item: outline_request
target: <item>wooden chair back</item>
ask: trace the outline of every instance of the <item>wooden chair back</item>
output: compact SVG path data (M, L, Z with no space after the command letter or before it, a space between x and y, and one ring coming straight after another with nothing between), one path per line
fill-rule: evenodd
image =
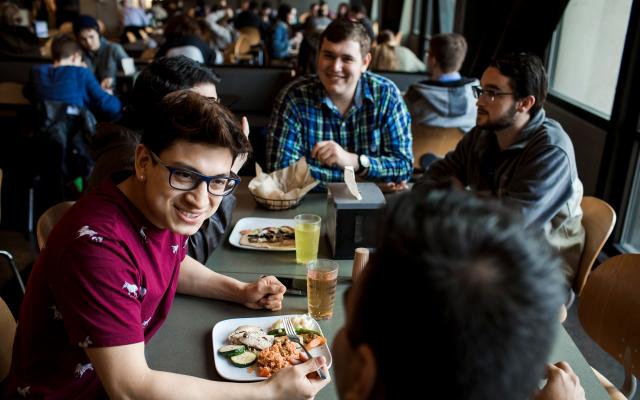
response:
M615 359L622 364L625 370L625 384L621 391L627 396L631 398L629 391L624 389L633 386L634 376L640 376L640 297L637 292L640 285L640 254L621 254L605 261L590 274L578 302L578 316L585 331L598 345Z
M459 128L450 128L436 127L419 124L412 124L413 147L414 163L414 168L421 169L419 161L421 156L427 153L433 154L441 158L445 156L450 151L454 150L457 144L462 138L464 134Z
M64 214L75 202L71 201L66 201L57 204L51 207L41 215L37 222L36 231L38 246L41 250L45 247L46 241L49 234L57 222L61 219Z
M13 345L17 324L10 310L4 300L0 297L0 381L4 380L8 374L11 363Z
M611 233L616 221L616 214L612 207L604 201L594 197L586 196L582 198L581 207L583 212L582 223L586 234L584 247L576 275L573 282L573 289L576 294L580 295L585 285L590 272L597 257Z

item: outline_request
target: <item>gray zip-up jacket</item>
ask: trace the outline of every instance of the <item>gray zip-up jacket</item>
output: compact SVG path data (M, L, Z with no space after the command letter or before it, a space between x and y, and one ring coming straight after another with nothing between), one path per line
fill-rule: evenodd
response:
M413 122L436 127L457 128L466 133L475 126L477 109L476 100L472 91L472 86L479 85L478 80L471 78L463 78L458 80L443 82L428 80L411 85L406 93L405 98Z
M581 223L582 213L580 205L583 194L582 184L578 177L574 151L571 140L558 122L546 117L543 109L529 121L511 146L504 150L500 151L495 133L491 131L475 128L465 135L454 151L447 154L445 158L434 163L414 187L418 189L431 183L454 177L461 181L466 188L480 194L495 197L521 213L527 226L533 226L542 229L551 245L561 253L570 268L565 273L570 281L575 275L584 245L585 233Z

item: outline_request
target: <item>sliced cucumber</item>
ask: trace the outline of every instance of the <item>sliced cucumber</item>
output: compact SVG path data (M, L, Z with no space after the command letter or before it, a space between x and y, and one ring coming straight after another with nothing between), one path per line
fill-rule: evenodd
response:
M222 356L226 357L230 357L239 355L245 352L246 348L244 345L226 345L221 347L218 351Z
M231 362L237 367L241 367L242 368L247 367L251 365L256 361L257 357L253 352L249 351L246 351L241 354L234 356L230 357Z
M277 329L273 329L268 332L268 335L279 336L283 336L286 334L284 329L283 328L279 328Z

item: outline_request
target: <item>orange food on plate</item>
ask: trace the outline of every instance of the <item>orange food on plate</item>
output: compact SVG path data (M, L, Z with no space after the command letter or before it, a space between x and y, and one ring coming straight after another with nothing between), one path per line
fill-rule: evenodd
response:
M299 352L296 348L295 344L285 337L282 340L277 342L271 346L263 350L259 353L257 361L258 367L258 376L263 377L269 377L279 370L300 362L302 360Z
M326 339L324 337L317 335L313 335L314 337L307 341L305 345L305 346L307 350L311 350L311 349L322 345L326 343Z

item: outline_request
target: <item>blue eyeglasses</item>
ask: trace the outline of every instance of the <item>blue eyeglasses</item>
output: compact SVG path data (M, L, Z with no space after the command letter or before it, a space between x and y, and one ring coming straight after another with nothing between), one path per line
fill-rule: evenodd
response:
M214 176L209 176L203 175L194 171L169 166L160 160L160 159L154 152L150 151L153 160L165 168L170 172L169 179L169 183L172 188L183 191L188 191L193 190L199 186L202 182L206 182L208 194L215 196L226 196L233 192L241 180L237 175L231 172L229 176L222 175Z
M501 96L512 95L516 94L512 92L502 92L495 90L489 89L485 89L479 86L472 86L473 93L475 98L480 99L478 98L483 97L492 103L495 99L495 97Z

